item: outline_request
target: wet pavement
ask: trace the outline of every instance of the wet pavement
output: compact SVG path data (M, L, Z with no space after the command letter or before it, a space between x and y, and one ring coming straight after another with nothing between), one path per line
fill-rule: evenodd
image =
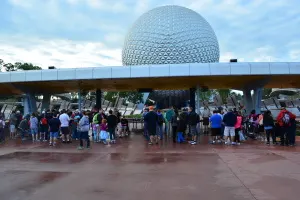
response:
M300 146L294 147L267 146L257 141L250 141L240 146L208 145L208 137L203 136L199 145L193 146L186 144L176 144L166 141L157 146L148 146L141 135L132 135L129 139L120 139L116 145L93 144L92 149L80 151L76 150L77 143L67 144L61 144L56 147L50 147L45 143L33 143L29 141L10 141L6 144L0 146L0 199L9 200L19 200L87 199L91 200L96 199L106 200L121 199L131 200L150 199L167 199L178 200L182 199L233 200L251 199L255 200L298 200L300 195Z

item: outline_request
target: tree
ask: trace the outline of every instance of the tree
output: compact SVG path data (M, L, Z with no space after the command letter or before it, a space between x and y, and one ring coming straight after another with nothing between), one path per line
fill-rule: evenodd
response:
M270 88L263 88L262 95L262 99L266 99L270 98L270 93L271 95L272 89Z
M38 66L36 66L31 63L25 63L17 62L13 64L11 63L5 63L1 58L0 61L0 71L3 66L5 70L6 71L10 71L27 70L41 70L42 68Z
M143 94L135 91L126 91L122 92L105 92L104 97L105 100L115 103L115 102L118 97L123 98L124 98L124 100L135 104L143 102Z
M210 100L212 96L216 94L216 91L214 90L206 90L208 91L203 92L205 91L200 92L200 99L203 101L209 101Z
M231 91L230 89L217 89L216 91L220 96L223 102L225 103L227 101L227 97L230 95Z

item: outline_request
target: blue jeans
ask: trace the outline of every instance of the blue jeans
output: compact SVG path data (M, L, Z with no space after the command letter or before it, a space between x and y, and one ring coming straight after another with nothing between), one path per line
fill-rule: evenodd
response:
M184 139L183 132L178 132L177 135L177 142L179 143L184 142Z
M148 124L144 123L144 137L145 137L148 142L150 139L147 129L147 125Z
M162 140L163 138L163 124L161 125L157 125L157 134Z
M77 130L78 129L73 129L72 132L72 138L75 139L79 139L79 134Z

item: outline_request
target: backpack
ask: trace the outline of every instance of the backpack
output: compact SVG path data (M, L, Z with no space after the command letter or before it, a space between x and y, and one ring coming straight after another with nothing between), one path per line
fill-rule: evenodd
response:
M45 117L41 119L41 124L43 125L47 125L48 123L46 118Z
M283 114L282 121L284 125L289 125L290 121L290 117L289 113L286 112Z
M98 124L99 123L98 118L99 113L98 113L96 114L95 114L92 121L93 121L93 124Z
M159 115L158 120L158 124L161 125L163 124L164 120L163 121L163 116L161 115Z

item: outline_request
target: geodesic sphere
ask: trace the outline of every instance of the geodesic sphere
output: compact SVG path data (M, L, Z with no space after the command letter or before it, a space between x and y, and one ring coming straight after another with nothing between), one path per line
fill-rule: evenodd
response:
M219 62L219 45L215 34L212 28L206 20L201 15L190 9L179 6L162 6L149 11L141 16L134 24L127 34L124 45L122 55L122 59L123 65L135 65L158 64L170 64L193 63L200 63Z

